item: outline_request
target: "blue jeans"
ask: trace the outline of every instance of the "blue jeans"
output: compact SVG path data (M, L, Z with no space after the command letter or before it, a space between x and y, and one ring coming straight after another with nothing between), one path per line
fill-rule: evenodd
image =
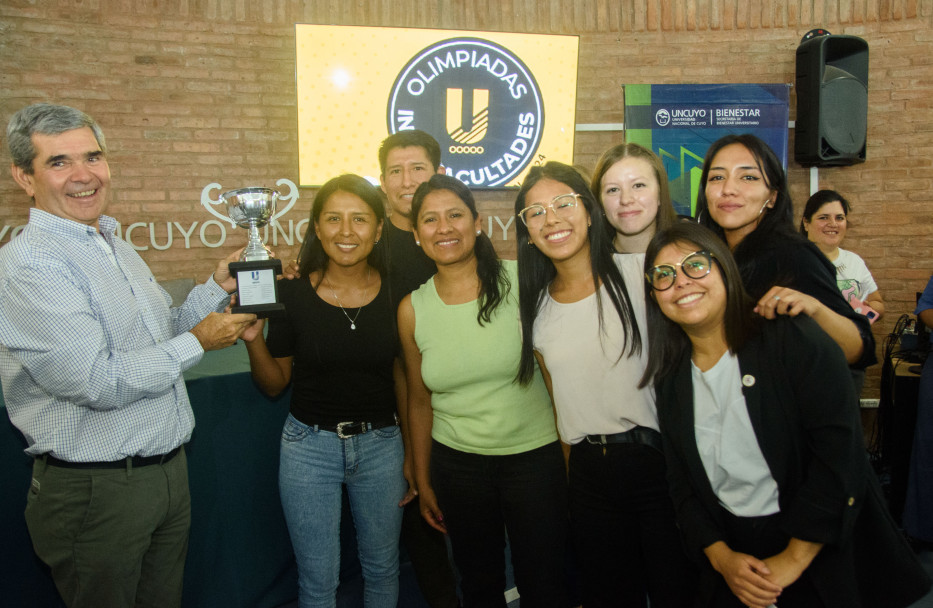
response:
M566 600L567 485L563 455L558 441L520 454L491 456L458 451L434 441L430 458L432 483L450 537L454 561L461 575L464 608L506 608L504 596L506 580L504 553L507 532L510 545L515 580L523 608L561 608Z
M340 527L342 486L346 484L356 531L364 583L364 600L366 608L395 608L398 596L399 558L399 541L403 510L398 505L408 487L402 473L404 453L400 428L394 425L341 440L335 433L303 424L289 414L282 432L279 480L282 505L298 565L301 608L333 608L336 604L336 592L339 582L340 556Z

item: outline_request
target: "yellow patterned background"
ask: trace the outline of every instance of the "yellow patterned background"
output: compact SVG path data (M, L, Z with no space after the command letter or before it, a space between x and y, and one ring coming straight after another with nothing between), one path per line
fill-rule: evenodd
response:
M379 143L387 136L386 115L390 90L398 74L419 51L438 41L460 36L486 39L504 46L520 58L532 73L540 88L544 107L545 127L538 153L548 159L572 163L579 36L541 35L453 30L308 25L298 24L296 28L296 63L299 140L299 177L301 185L316 186L339 174L350 172L378 180L379 171L377 153ZM527 169L508 185L519 185Z

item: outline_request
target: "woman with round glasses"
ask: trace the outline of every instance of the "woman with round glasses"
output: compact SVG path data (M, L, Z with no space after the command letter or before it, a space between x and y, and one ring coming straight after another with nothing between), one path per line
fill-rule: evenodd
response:
M767 319L779 315L808 315L839 344L853 368L862 369L876 362L874 339L867 318L855 312L842 297L835 284L835 269L814 245L795 232L792 221L792 204L783 167L771 148L753 134L726 135L713 143L707 151L702 170L697 205L699 222L725 240L739 267L747 293L757 302L756 311Z
M644 324L642 254L612 255L612 232L585 181L573 168L553 161L529 171L516 200L521 319L523 332L520 382L530 382L538 361L551 390L561 439L570 446L568 463L571 528L581 580L580 588L584 606L645 606L649 597L652 608L691 606L695 587L694 572L683 551L667 487L653 391L649 387L636 388L645 368L647 353L639 326Z
M689 553L703 565L696 606L710 607L790 608L904 606L926 593L930 581L886 511L882 494L866 458L858 415L850 402L855 398L843 354L813 320L803 316L766 321L754 313L737 266L724 243L701 225L681 223L657 234L646 251L645 270L650 292L647 302L649 360L642 386L657 382L659 414L673 501Z
M592 192L601 203L607 219L615 231L614 248L618 253L643 253L656 231L667 228L677 220L670 197L667 175L660 158L650 150L634 143L624 143L615 146L604 152L597 163L590 186Z
M430 525L449 534L455 563L460 573L464 607L505 607L504 549L506 532L510 544L515 580L523 605L558 608L565 605L564 562L566 551L566 477L547 389L538 369L531 369L526 384L514 382L521 354L516 263L498 259L490 239L483 233L472 194L462 182L446 175L435 175L417 188L411 205L416 241L437 266L437 274L402 301L397 315L408 380L409 430L421 513Z
M844 297L856 311L866 315L872 323L881 318L884 312L884 303L879 290L864 260L856 254L840 247L847 233L850 204L842 195L833 190L820 190L812 195L806 203L799 227L800 233L814 243L835 266L837 284Z

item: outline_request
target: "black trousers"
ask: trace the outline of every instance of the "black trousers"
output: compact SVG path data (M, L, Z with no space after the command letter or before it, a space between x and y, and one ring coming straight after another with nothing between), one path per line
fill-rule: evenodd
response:
M594 445L585 440L572 446L569 464L569 497L572 535L580 573L583 604L586 608L617 607L646 608L649 596L652 608L682 608L694 605L698 570L687 558L678 529L665 475L666 467L663 454L653 447L639 443Z
M459 604L456 579L448 554L447 542L444 534L431 527L421 515L417 499L405 506L402 525L402 542L414 570L422 595L431 608L457 608Z
M560 444L556 442L518 454L492 456L462 452L434 442L432 449L431 472L432 482L450 537L455 562L460 573L464 607L469 608L502 608L506 606L504 595L506 581L504 555L507 533L516 585L524 608L563 608L566 604L566 571L565 567L567 519L565 466Z
M731 550L748 554L760 559L765 559L784 551L790 538L780 529L781 513L760 517L737 517L727 510L720 508L727 525L728 544ZM804 571L798 580L784 589L780 596L778 604L783 608L819 608L827 606L812 584L809 571ZM712 600L704 605L714 608L739 608L744 606L732 592L723 578L710 567L706 575L716 578Z

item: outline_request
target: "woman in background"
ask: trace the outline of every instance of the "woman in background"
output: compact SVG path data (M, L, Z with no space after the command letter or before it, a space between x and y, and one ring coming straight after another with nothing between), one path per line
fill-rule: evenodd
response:
M883 316L885 308L881 294L864 260L856 254L840 247L847 233L850 204L842 195L833 190L820 190L812 195L806 203L800 225L800 232L816 245L836 267L836 280L839 289L852 308L858 312L867 316L872 323Z
M643 253L655 232L669 227L676 219L670 196L667 176L661 161L652 151L635 143L625 143L614 146L602 154L598 162L590 186L592 192L600 202L607 218L615 233L613 244L617 253Z
M489 238L483 234L472 193L461 181L444 175L435 175L417 188L411 205L416 241L437 266L437 274L400 303L398 321L408 380L409 431L422 516L434 527L449 534L454 561L460 573L464 608L506 607L504 551L507 532L516 583L523 607L565 607L566 484L565 469L548 394L539 370L532 369L527 384L515 383L521 351L515 262L499 260Z
M408 487L403 474L404 449L398 419L392 372L398 348L394 303L390 299L378 242L386 215L379 192L361 176L344 175L326 182L313 201L309 229L299 257L299 279L279 283L279 297L286 307L286 317L271 320L267 338L263 338L261 325L245 337L253 377L263 392L273 397L292 384L291 408L282 433L279 479L282 505L298 564L300 607L305 608L334 608L339 581L342 486L346 485L357 536L364 583L364 603L367 608L395 608L398 599L399 545L402 511L399 505Z
M689 552L704 564L697 605L719 607L788 608L906 606L929 590L930 581L885 509L883 496L868 462L845 360L837 345L807 316L781 317L769 322L754 314L736 263L722 241L704 227L682 222L655 236L646 252L645 275L651 291L647 300L650 349L648 368L642 386L656 381L659 413L673 500Z
M756 312L769 319L779 315L808 315L839 344L851 366L860 370L876 362L874 338L867 318L855 312L843 299L835 284L835 269L816 247L793 230L792 204L783 167L769 146L753 134L726 135L711 145L704 160L697 203L699 223L710 229L725 241L735 258L747 292L757 303Z
M645 607L649 598L653 608L689 606L695 592L695 574L685 555L675 521L666 480L653 389L636 387L644 371L647 354L643 341L644 308L642 270L643 254L612 254L612 232L585 181L572 167L554 162L530 169L516 200L521 314L523 334L520 382L530 382L538 362L551 391L561 437L569 445L569 481L571 529L581 580L580 588L586 608L616 606Z

